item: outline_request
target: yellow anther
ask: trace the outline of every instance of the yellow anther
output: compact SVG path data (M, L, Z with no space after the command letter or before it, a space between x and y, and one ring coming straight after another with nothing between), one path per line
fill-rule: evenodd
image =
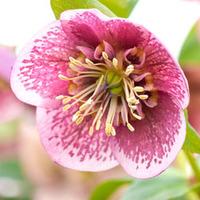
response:
M90 59L86 58L85 61L86 63L90 65L94 65L94 64Z
M74 66L74 64L70 62L69 65L69 66L72 70L76 70L77 68L75 64Z
M92 125L89 130L89 135L92 136L94 132L94 129Z
M78 118L80 115L80 111L77 111L72 117L72 121L75 122Z
M142 117L138 115L133 112L130 113L134 116L133 117L139 120L143 119L142 118Z
M133 88L135 92L144 92L144 88L140 86L136 86Z
M56 100L61 100L66 97L64 95L60 95L56 97Z
M106 123L106 126L105 131L107 136L111 136L110 135L112 131L112 124L108 123Z
M116 132L114 128L115 127L112 127L111 134L112 136L116 136Z
M82 116L78 116L80 117L76 120L76 124L79 125L83 122L84 117Z
M76 59L74 59L74 58L70 56L69 58L70 62L76 61Z
M60 79L65 81L69 79L69 78L61 74L58 75L59 79Z
M129 76L134 70L134 66L132 65L130 65L126 68L125 75Z
M109 58L107 53L106 52L102 52L102 57L103 55L104 60L108 60L108 58Z
M139 100L134 97L129 97L128 99L127 97L127 102L130 103L135 104L139 104Z
M130 131L133 132L135 131L134 127L129 123L127 123L127 126Z
M67 111L71 106L72 105L68 104L63 107L63 111Z
M138 95L138 96L141 100L145 100L148 99L148 95Z
M78 60L74 59L73 57L69 57L70 62L75 65L81 65L82 63Z
M82 111L86 109L87 107L88 109L88 105L89 106L92 104L93 100L92 99L88 99L85 103L80 106L79 110Z
M137 106L128 104L131 109L136 110L137 108Z
M112 62L114 67L117 69L118 65L118 60L115 58L113 58Z
M66 104L71 101L71 98L69 97L67 97L63 99L62 102L64 104Z

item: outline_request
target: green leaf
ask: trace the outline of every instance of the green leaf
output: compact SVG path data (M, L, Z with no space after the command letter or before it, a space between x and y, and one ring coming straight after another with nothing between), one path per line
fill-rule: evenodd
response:
M186 193L185 195L174 198L169 199L171 200L188 200L188 197Z
M182 196L179 196L178 198L174 198L170 200L186 200L190 199L195 200L199 200L199 198L200 184L198 183L190 187L188 191Z
M199 153L200 155L200 138L198 134L195 130L189 123L188 121L187 123L187 130L185 142L183 146L183 149L186 151L193 153Z
M0 161L0 177L9 177L13 179L22 179L24 178L23 175L21 167L19 161L15 160L7 160L5 161Z
M200 183L196 183L198 184L193 185L190 190L189 193L191 191L195 192L199 192L200 190Z
M125 185L133 183L133 180L129 179L114 179L116 180L111 180L104 182L97 186L95 190L93 192L90 198L90 200L108 200L115 191L121 187Z
M10 200L10 199L14 200L15 199L28 200L31 194L31 186L29 182L28 182L23 174L23 172L19 161L17 160L3 160L5 161L0 161L0 181L2 185L8 181L8 180L11 181L14 186L12 186L18 188L19 192L16 193L17 196L13 196L16 194L10 193L10 188L7 188L9 189L3 191L3 194L1 190L0 191L0 199Z
M179 59L180 64L183 66L189 65L200 66L200 39L199 41L198 36L197 25L196 27L195 25L189 34L182 48Z
M110 10L104 5L97 0L52 0L50 1L52 9L56 18L58 19L59 18L61 13L66 10L73 9L84 9L95 8L99 10L106 15L111 17L115 16L113 12Z
M118 16L120 17L124 17L127 18L129 16L137 2L139 1L137 0L98 0L105 5L111 10Z
M187 186L187 181L183 175L178 171L174 169L170 169L161 175L152 179L144 180L139 180L134 183L136 184L131 185L121 200L166 200L180 196L184 195L189 189L188 184Z

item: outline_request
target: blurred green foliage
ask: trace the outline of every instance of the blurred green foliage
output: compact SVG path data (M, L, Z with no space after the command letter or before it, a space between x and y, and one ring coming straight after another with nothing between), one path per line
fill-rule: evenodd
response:
M97 186L91 195L90 200L108 200L115 191L121 187L125 185L127 185L133 183L133 180L131 179L116 179L112 180L109 180L104 182Z
M199 153L200 155L200 139L199 135L195 130L189 123L190 122L187 122L187 126L186 137L183 148L185 150L192 153Z
M110 10L105 6L97 0L75 0L77 1L71 0L51 0L51 6L56 18L58 19L59 18L61 13L66 10L75 9L82 9L80 8L86 9L91 8L95 8L99 10L106 15L111 16L115 16L111 10Z
M181 200L196 199L196 194L193 192L198 192L200 188L200 184L199 183L191 185L192 184L188 182L187 178L181 171L174 168L170 168L160 175L151 179L143 180L124 179L108 180L102 183L96 187L91 196L89 200L109 200L116 191L116 190L125 185L130 185L123 195L121 200Z
M0 161L0 177L9 177L14 179L23 180L24 178L24 177L19 161L15 160L4 160Z
M31 195L32 187L30 183L29 183L24 175L19 161L15 159L16 160L11 160L1 160L0 163L0 184L5 185L9 185L11 186L5 189L7 190L2 191L0 188L0 199L3 200L27 200L31 199ZM17 188L18 193L17 191L16 195L13 194L13 186L15 190ZM1 189L3 187L2 185Z
M161 175L157 177L151 179L145 180L136 180L134 184L130 186L126 193L124 195L122 199L123 200L167 200L178 197L183 195L189 191L189 186L187 185L187 181L185 177L178 171L174 169L169 169Z
M124 195L122 200L152 200L183 199L181 200L187 199L187 194L191 191L200 189L200 185L190 187L187 182L187 180L179 171L172 169L166 170L166 172L159 176L148 180L138 180L134 181L131 179L125 179L109 180L97 186L90 198L90 200L108 200L116 190L125 185L131 184L131 185ZM97 8L105 14L111 16L128 17L138 0L73 0L51 0L51 5L56 18L58 18L62 12L69 9L88 8ZM22 192L21 196L15 197L7 197L0 196L0 199L5 200L14 199L26 200L30 199L31 189L30 183L26 180L21 167L19 161L15 160L8 160L4 161L0 161L0 180L4 178L9 178L16 181L16 183L20 183L20 186L23 192ZM189 65L200 66L200 41L197 35L197 28L195 25L189 34L183 46L179 59L182 66ZM187 134L183 149L189 152L200 154L200 138L196 132L188 122L187 127ZM0 140L4 140L6 138L12 137L13 131L17 127L14 121L13 124L5 124L0 126Z
M131 13L134 7L138 1L139 0L98 0L105 5L117 15L117 16L127 18Z
M132 10L138 1L138 0L92 0L51 0L51 6L56 18L58 19L63 11L71 9L82 9L80 8L86 9L91 8L95 8L99 10L106 15L112 17L116 16L121 17L127 18L130 14Z
M3 123L0 124L0 143L3 142L10 141L8 140L13 140L17 134L18 129L19 125L19 123L18 119L17 119Z
M200 66L200 34L198 37L197 25L195 25L192 29L184 43L179 57L179 61L180 63L183 67L187 65L198 66Z

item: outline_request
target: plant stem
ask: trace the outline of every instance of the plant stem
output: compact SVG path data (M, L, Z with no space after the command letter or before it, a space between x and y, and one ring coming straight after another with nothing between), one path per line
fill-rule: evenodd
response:
M189 151L184 151L187 158L193 171L196 178L199 183L200 181L200 170L198 164L196 160L192 154L193 153L187 152Z

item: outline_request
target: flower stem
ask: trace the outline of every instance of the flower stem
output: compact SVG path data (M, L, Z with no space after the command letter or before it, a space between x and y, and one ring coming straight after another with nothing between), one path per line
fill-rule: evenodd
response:
M187 152L189 151L184 151L187 158L193 171L196 178L199 183L200 181L200 170L198 164L196 160L192 154L193 153Z

